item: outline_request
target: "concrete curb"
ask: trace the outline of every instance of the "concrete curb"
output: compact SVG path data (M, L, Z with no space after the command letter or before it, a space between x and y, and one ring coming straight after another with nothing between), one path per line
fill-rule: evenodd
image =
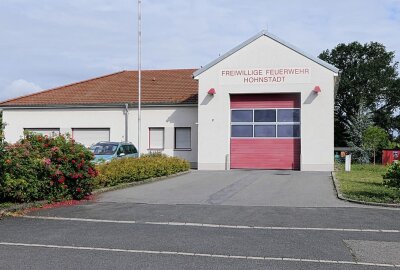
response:
M341 200L347 201L353 203L372 206L387 207L396 208L400 208L400 204L379 203L362 201L346 198L341 192L339 187L339 183L336 177L336 175L334 171L331 172L334 187L337 197Z
M107 187L95 190L92 193L92 195L98 195L102 193L136 186L150 183L168 179L176 177L182 175L187 174L191 172L190 170L182 172L170 175L152 178L147 179L142 181L127 183L125 183L110 187ZM12 212L20 211L25 209L35 207L39 207L44 205L48 202L46 201L39 201L35 202L29 203L14 204L9 207L1 209L0 210L0 218L7 215Z
M48 202L46 201L35 201L37 202L25 203L19 203L21 204L15 203L8 207L0 209L0 220L3 216L7 216L9 213L23 210L29 208L35 207L39 207L44 205Z
M92 195L98 195L102 193L123 189L136 186L155 182L172 178L182 175L187 174L191 172L189 169L188 171L180 172L175 174L164 176L152 178L147 179L142 181L127 183L120 184L115 186L107 187L95 190L92 193Z

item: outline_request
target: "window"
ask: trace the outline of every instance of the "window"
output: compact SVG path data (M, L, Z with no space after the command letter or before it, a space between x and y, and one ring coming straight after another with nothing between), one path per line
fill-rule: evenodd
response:
M300 138L300 108L286 108L284 109L257 109L235 110L231 110L231 137L236 138Z
M175 149L191 149L191 128L189 127L179 127L175 128Z
M234 137L253 137L253 126L251 125L232 125L231 128L231 136Z
M254 128L254 137L276 137L276 125L255 125Z
M98 143L90 147L90 150L96 155L112 155L116 152L118 145L119 144L111 143Z
M298 109L279 109L278 112L278 117L277 121L280 122L300 122L300 110Z
M135 146L131 145L129 145L130 152L133 154L139 153L138 152Z
M120 146L117 151L117 155L120 156L122 154L126 154L125 151L124 147L122 146Z
M132 145L123 145L122 148L123 146L123 150L126 155L131 155L137 153L137 152L136 148Z
M254 122L276 122L276 110L255 110L254 113Z
M164 128L149 128L149 149L164 149Z
M253 122L253 111L251 110L232 110L232 122Z
M278 125L278 137L300 137L300 125L296 124L298 125Z

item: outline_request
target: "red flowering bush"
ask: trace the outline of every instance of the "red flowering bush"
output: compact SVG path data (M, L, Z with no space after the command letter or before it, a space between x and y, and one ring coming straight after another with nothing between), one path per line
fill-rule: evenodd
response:
M2 162L2 179L0 179L0 200L17 201L23 202L46 199L50 201L59 201L69 199L81 199L90 194L93 186L92 181L97 176L97 172L91 161L94 155L82 145L76 143L68 137L62 136L51 138L37 134L27 133L25 138L14 144L5 146Z

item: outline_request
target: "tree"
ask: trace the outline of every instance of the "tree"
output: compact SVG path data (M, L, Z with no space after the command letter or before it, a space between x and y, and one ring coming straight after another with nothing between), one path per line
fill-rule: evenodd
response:
M387 132L382 128L375 126L370 126L364 131L363 136L363 143L365 148L373 152L373 161L375 166L376 160L376 154L377 150L381 149L387 146L389 142L389 140Z
M2 118L2 111L0 111L0 145L3 141L4 133L4 126Z
M3 127L4 127L2 119L2 111L0 111L0 186L1 186L4 177L3 176L4 169L3 171L4 161L4 138Z
M386 130L393 138L399 128L400 119L396 118L395 113L400 107L400 79L398 76L398 62L395 61L395 52L387 51L384 45L376 42L367 43L363 45L358 42L353 42L348 44L338 44L333 50L326 50L319 55L319 58L335 66L341 70L341 76L335 102L335 146L344 146L349 139L348 131L345 124L352 118L356 117L362 107L371 111L374 125L378 126Z
M369 163L369 156L366 150L363 145L363 135L364 133L372 123L372 117L370 111L361 106L359 112L355 115L350 117L348 121L343 124L347 137L345 143L352 148L352 155L355 161L359 163Z

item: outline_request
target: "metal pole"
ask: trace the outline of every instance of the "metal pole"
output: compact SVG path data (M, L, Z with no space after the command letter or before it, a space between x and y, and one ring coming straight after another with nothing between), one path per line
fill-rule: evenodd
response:
M129 126L129 105L127 104L125 104L125 142L126 142L130 141L128 140L129 132L128 134Z
M141 154L141 0L138 0L138 155L140 158Z

